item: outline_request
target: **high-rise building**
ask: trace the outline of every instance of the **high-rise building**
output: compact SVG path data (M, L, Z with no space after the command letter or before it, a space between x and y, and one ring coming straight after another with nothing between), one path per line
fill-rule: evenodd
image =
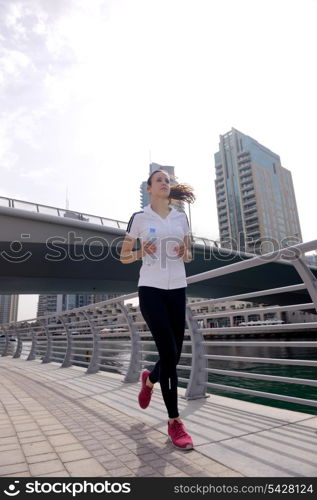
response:
M63 309L63 294L46 294L44 295L39 295L38 303L37 316L44 316L56 313L61 313Z
M156 170L163 170L168 173L170 177L171 185L174 185L178 183L175 176L175 167L171 166L165 166L151 162L149 170L149 176ZM140 191L140 196L141 208L143 208L150 203L150 197L147 191L147 181L141 182ZM180 201L172 202L172 206L177 210L181 211L185 211L185 207L184 202Z
M220 138L219 150L215 155L216 180L215 181L220 238L221 246L237 249L244 251L264 253L302 241L302 238L291 172L281 165L280 157L259 143L254 139L233 128Z
M1 324L18 321L17 320L19 295L0 295L0 322Z

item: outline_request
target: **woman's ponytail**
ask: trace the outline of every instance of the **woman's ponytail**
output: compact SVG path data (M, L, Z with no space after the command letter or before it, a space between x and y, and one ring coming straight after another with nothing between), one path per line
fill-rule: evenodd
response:
M170 189L170 197L169 195L170 200L177 200L184 201L188 203L193 203L195 200L195 196L192 187L186 184L175 184L177 185L172 185Z

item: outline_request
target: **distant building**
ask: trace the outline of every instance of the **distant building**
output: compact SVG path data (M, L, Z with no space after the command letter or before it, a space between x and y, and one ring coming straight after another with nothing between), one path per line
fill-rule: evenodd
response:
M118 296L122 294L118 293L110 293L108 294L71 294L39 295L37 317L60 313L67 310L70 310L86 306L99 302L105 301Z
M302 241L302 238L291 172L281 165L280 157L253 139L232 128L231 131L220 137L219 151L215 155L215 161L216 177L215 184L217 200L218 220L221 246L237 249L244 251L264 253Z
M19 295L0 295L0 324L8 323L17 321Z
M156 170L163 170L168 173L170 177L171 185L175 185L179 182L176 180L175 171L175 167L171 166L165 166L151 162L149 168L149 173L148 177ZM141 208L143 208L150 203L150 199L149 194L147 191L147 181L141 182L140 191L140 200ZM177 210L181 211L185 211L185 205L183 201L172 202L172 206Z
M37 313L37 317L49 315L57 313L58 314L62 312L63 308L63 294L46 294L44 295L39 295Z

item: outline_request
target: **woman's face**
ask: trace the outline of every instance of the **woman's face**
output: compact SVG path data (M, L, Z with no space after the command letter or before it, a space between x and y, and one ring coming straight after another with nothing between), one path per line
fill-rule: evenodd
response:
M148 192L153 196L161 198L168 198L170 193L170 179L167 173L161 172L157 172L152 176L151 181L151 186L148 186Z

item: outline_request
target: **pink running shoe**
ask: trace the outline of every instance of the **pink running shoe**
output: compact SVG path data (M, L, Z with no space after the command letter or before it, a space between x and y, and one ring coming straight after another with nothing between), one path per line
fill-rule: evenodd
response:
M174 420L172 424L168 423L168 434L174 446L179 449L184 450L189 450L193 448L193 443L190 435L186 431L183 423L176 420Z
M138 398L139 404L142 409L146 409L148 406L150 402L153 390L153 389L146 385L146 381L150 373L150 371L146 370L142 373L141 379L142 385L141 391L139 393Z

